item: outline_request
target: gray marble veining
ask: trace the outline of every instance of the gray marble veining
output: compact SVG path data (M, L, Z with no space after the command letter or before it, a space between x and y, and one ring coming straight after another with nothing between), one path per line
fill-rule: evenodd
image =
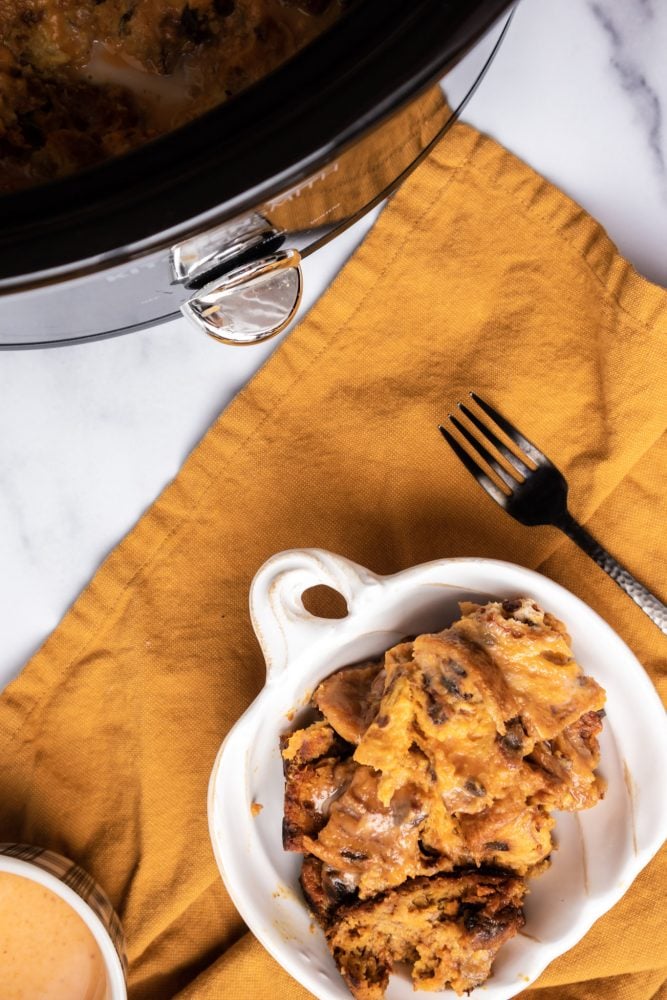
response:
M595 19L608 38L610 49L610 67L623 94L629 99L644 130L646 142L656 170L663 179L662 191L667 200L667 154L664 121L667 67L667 6L657 7L649 0L636 0L635 4L620 0L589 0L589 7ZM656 37L661 40L659 58L654 57L653 46Z

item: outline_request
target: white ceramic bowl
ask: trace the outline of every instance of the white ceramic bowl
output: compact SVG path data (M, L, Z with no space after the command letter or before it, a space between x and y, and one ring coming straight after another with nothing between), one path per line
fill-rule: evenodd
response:
M100 950L106 973L106 986L104 1000L126 1000L126 966L124 938L119 920L107 896L92 878L80 867L61 855L43 848L24 844L0 844L0 871L30 879L46 888L58 896L72 908L84 922L93 935Z
M602 772L609 784L604 802L580 814L558 814L556 832L558 846L548 873L530 883L524 932L501 948L488 983L470 995L481 1000L507 1000L535 980L551 960L572 947L601 915L618 901L667 836L667 733L663 708L648 677L634 655L609 626L577 597L547 578L514 564L477 558L439 560L381 578L343 558L321 550L292 550L275 555L261 568L252 584L250 599L252 621L266 660L267 685L226 737L214 767L209 787L209 824L214 851L225 885L247 925L276 960L297 980L321 1000L349 1000L350 995L302 899L298 884L301 856L282 850L283 780L278 736L298 723L298 713L320 680L337 668L380 653L406 635L443 629L458 617L458 601L528 596L567 623L577 660L607 691L606 717L601 740ZM337 620L316 619L305 610L300 595L319 583L340 591L348 605L348 617ZM410 981L395 975L386 994L389 1000L415 1000ZM455 997L450 990L428 996Z

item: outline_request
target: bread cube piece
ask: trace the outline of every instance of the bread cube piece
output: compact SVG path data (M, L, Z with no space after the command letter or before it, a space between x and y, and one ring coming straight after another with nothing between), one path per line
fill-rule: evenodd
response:
M319 721L292 734L285 734L281 739L285 787L283 830L283 848L289 851L305 851L304 838L317 835L327 822L330 804L347 786L351 777L351 765L341 760L350 748L326 722Z
M372 899L339 908L326 932L328 943L341 974L356 1000L382 1000L395 964L403 963L410 966L414 989L437 991L450 987L459 995L484 983L490 975L492 963L500 946L517 933L524 923L522 904L525 892L524 880L502 873L473 870L413 879Z

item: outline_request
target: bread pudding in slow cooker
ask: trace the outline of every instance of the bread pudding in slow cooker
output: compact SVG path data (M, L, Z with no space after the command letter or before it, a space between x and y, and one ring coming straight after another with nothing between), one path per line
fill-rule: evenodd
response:
M484 605L461 604L462 617L442 633L421 635L389 650L381 661L343 668L324 680L313 694L311 724L283 736L281 745L286 779L283 841L285 849L304 853L301 882L306 900L322 926L341 973L357 1000L380 1000L395 964L408 964L416 989L467 991L486 982L498 948L521 928L527 879L546 869L552 849L553 810L574 811L594 806L604 794L604 780L596 774L605 692L575 661L565 625L527 598Z
M275 69L327 28L340 14L344 0L82 0L0 0L0 194L67 175L128 151L201 115Z

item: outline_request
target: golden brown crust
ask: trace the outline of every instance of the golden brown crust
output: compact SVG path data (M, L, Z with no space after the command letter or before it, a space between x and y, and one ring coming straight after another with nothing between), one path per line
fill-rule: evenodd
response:
M285 768L291 763L298 767L328 757L341 758L349 749L326 720L317 720L306 727L291 733L283 734L280 741L281 753Z
M585 675L573 656L569 636L563 624L526 597L501 602L492 602L484 606L467 605L463 615L451 629L469 643L484 649L494 667L502 674L516 709L510 714L521 716L529 735L537 739L551 739L586 712L603 709L606 694L594 679Z
M376 714L384 684L382 662L369 662L338 670L323 681L318 687L313 696L314 703L341 737L351 743L358 743Z
M602 728L602 711L590 711L583 714L577 721L566 727L553 740L537 742L528 760L540 770L545 780L544 790L535 797L546 803L548 808L572 811L593 807L605 794L605 781L594 772L599 763L600 752L597 737Z
M306 838L317 834L327 822L330 802L344 788L351 778L352 764L341 759L349 748L326 722L319 721L291 735L287 734L281 738L285 787L283 830L283 848L289 851L306 851Z

